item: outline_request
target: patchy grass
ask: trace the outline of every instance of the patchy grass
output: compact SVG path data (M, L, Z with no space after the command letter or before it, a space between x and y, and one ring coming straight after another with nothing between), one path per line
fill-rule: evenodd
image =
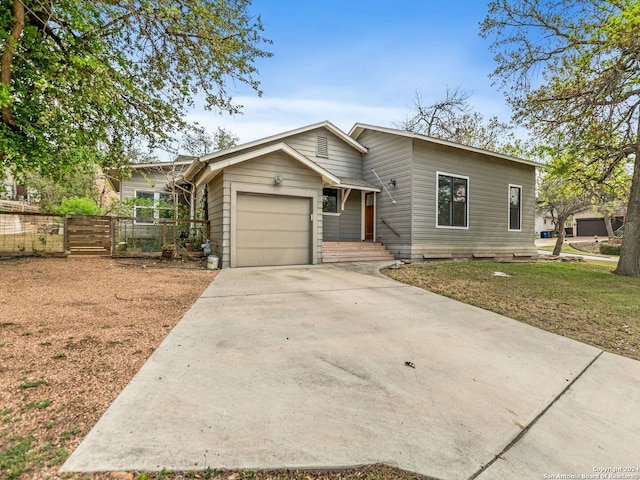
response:
M640 360L640 279L617 276L612 273L614 265L608 262L584 262L576 263L554 262L522 263L468 262L437 262L407 267L397 270L381 270L386 275L395 279L532 325L597 347L607 351ZM493 276L496 271L507 273L510 277Z
M42 379L34 381L30 381L20 384L20 388L24 390L25 389L36 388L43 385L47 385L47 384L46 380Z
M11 278L0 289L0 479L33 480L77 479L87 480L91 475L57 475L59 467L167 333L166 324L172 328L216 275L212 271L177 268L128 268L108 258L12 258L0 260L3 278ZM110 330L100 329L101 325L110 325Z
M34 401L30 402L25 405L22 410L24 412L28 411L35 408L35 409L42 410L46 408L51 405L53 401L50 399L44 399L46 400Z
M60 464L70 454L65 450L60 448L56 448L48 442L39 448L35 448L33 436L25 437L14 436L9 439L12 444L8 449L0 452L0 473L4 474L9 479L17 479L24 475L37 470L45 466L49 467Z

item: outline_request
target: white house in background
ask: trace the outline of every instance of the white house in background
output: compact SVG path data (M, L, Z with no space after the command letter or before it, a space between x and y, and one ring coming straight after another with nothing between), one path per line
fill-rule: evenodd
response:
M554 218L550 212L543 213L535 213L535 237L539 238L543 237L545 232L548 232L556 230L554 222Z

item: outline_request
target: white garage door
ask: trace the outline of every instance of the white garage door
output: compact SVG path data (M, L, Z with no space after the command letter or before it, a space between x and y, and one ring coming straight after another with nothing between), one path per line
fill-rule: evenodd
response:
M259 266L307 264L311 263L311 202L310 198L298 197L242 193L238 192L237 196L236 215L236 266Z

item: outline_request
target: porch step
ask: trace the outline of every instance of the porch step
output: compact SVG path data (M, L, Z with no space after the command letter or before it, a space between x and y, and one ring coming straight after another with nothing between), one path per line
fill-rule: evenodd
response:
M358 261L384 261L389 260L393 261L395 258L381 243L368 242L323 242L323 263L353 262Z

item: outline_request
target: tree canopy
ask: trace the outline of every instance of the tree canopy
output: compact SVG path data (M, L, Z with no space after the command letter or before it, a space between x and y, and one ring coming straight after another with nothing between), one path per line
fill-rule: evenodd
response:
M113 167L126 163L131 145L141 141L151 149L167 144L186 126L185 113L195 105L236 114L240 107L233 102L229 84L247 84L261 94L255 64L257 59L272 55L263 49L271 42L264 37L260 18L249 14L250 0L194 0L187 2L172 0L0 0L0 171L10 169L15 173L34 171L56 179L78 165L94 162L104 167Z
M640 3L636 0L495 0L489 3L489 12L481 27L482 35L491 40L497 66L493 76L504 90L515 112L515 119L530 128L539 139L563 137L566 141L564 147L575 162L573 170L588 181L605 182L620 166L630 161L636 162L630 191L621 256L616 273L640 277L640 34Z
M457 87L452 89L448 87L443 98L427 105L424 101L420 92L416 92L414 103L409 114L405 120L396 124L398 128L436 138L487 150L517 155L522 147L516 139L511 125L502 122L495 116L490 117L486 122L482 113L474 112L469 102L472 93Z
M195 125L190 132L184 134L180 146L181 149L192 155L200 156L209 154L219 150L230 148L236 145L239 139L236 135L222 127L218 127L214 133L210 134L205 128Z

